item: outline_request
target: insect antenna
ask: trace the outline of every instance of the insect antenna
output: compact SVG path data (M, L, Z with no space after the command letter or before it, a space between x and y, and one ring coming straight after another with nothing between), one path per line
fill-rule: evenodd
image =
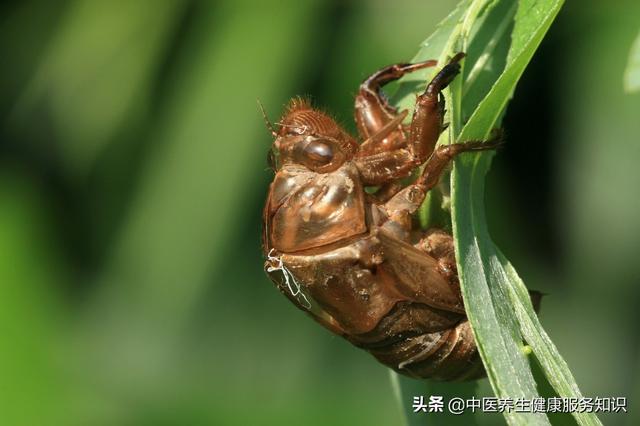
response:
M273 137L277 137L277 133L274 129L273 126L269 120L264 107L260 100L258 98L257 102L264 120L266 126L269 131Z

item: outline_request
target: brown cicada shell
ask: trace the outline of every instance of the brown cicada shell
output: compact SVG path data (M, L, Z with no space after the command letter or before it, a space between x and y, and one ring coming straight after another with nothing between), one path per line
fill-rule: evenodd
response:
M377 72L363 82L355 99L355 118L362 142L358 142L326 114L315 109L305 100L292 100L274 132L275 178L270 187L264 211L263 251L267 259L265 268L272 281L297 306L330 330L369 352L381 362L399 373L413 377L446 380L466 380L481 377L485 374L465 312L459 286L452 237L438 228L424 231L413 225L412 217L454 156L463 152L493 149L500 141L478 141L435 147L443 126L444 101L441 92L460 71L459 61L465 56L460 53L453 57L418 96L410 126L401 124L408 111L397 112L380 93L381 86L409 72L436 65L436 61L388 66ZM400 182L423 164L423 171L413 183L403 186ZM365 193L365 187L380 187L374 194Z

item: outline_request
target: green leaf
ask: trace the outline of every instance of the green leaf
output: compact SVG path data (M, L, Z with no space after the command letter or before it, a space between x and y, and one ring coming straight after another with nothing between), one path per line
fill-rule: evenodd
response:
M517 14L516 14L511 46L509 50L505 69L492 87L487 95L480 103L458 137L458 141L486 138L497 123L499 118L512 94L516 84L561 7L564 0L548 0L544 1L526 0L520 0Z
M581 397L578 387L566 364L540 324L535 314L526 288L512 267L491 241L487 229L483 206L484 177L489 168L491 155L464 156L456 161L452 177L452 217L461 284L467 310L492 387L498 396L511 397L523 395L528 398L537 393L531 371L521 350L523 338L528 342L540 363L547 378L559 395L565 397ZM562 0L520 1L517 13L505 69L463 128L458 141L486 138L498 123L517 82L561 7ZM527 417L513 413L505 416L509 424L544 424L548 419ZM573 413L578 424L601 424L594 414Z
M501 0L495 3L488 12L477 20L478 30L472 37L466 50L466 66L463 74L462 103L462 118L465 123L478 105L484 98L504 69L506 64L506 59L511 42L511 33L513 29L513 17L517 9L517 2Z
M627 93L632 93L640 91L640 35L639 33L632 45L624 75L624 88Z
M495 265L496 252L487 231L484 215L483 195L484 191L484 175L488 169L490 156L484 155L479 158L467 157L461 160L462 165L456 165L455 178L452 182L452 194L455 198L452 207L452 220L458 264L459 276L468 317L473 329L479 351L484 363L488 378L497 397L521 398L530 399L538 396L534 379L527 359L521 350L523 345L520 331L504 286L503 274ZM549 424L544 414L505 413L505 418L509 424ZM482 179L474 179L479 175Z
M462 291L468 316L494 393L499 397L532 399L539 395L526 353L532 351L538 360L546 377L557 393L563 397L582 397L568 367L543 329L533 309L528 291L514 269L492 241L489 235L484 214L484 178L490 166L492 153L462 155L456 160L451 179L452 203L452 224ZM563 0L481 1L462 1L441 24L434 35L429 37L414 60L438 57L440 63L461 49L467 53L462 74L444 95L450 114L444 118L452 124L449 131L439 142L452 139L458 142L486 139L499 123L518 81L563 4ZM545 414L503 413L509 425L544 425L550 422ZM413 98L410 94L422 89L415 82L416 75L401 81L396 105L406 109ZM582 425L601 424L594 414L574 413L575 420ZM531 349L524 350L525 340Z

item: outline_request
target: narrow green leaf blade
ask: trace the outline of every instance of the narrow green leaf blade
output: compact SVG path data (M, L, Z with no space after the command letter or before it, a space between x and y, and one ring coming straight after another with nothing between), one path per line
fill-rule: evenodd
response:
M478 27L471 37L465 50L466 54L462 93L462 119L465 123L487 94L506 66L506 59L511 43L511 33L513 29L514 18L518 3L511 0L497 0L487 12L485 16L479 17L477 24Z
M491 242L484 217L483 194L483 181L490 164L490 155L484 155L457 159L452 176L452 204L453 228L458 256L458 266L467 313L472 324L478 345L494 390L499 395L514 397L514 392L524 391L528 396L537 394L529 365L521 361L524 357L520 349L523 337L531 345L547 377L560 396L581 397L580 392L566 364L542 328L533 309L526 288L506 259ZM464 127L458 140L485 139L497 124L524 70L561 7L563 0L534 1L522 0L519 5L510 48L505 69ZM575 420L582 425L596 425L601 423L594 414L574 413ZM506 415L509 424L535 424L532 419ZM526 387L520 389L514 388L516 380ZM491 326L498 326L501 333L496 333ZM534 422L549 422L545 417Z
M510 307L509 290L504 271L496 267L496 250L489 236L484 215L484 177L489 168L491 156L486 154L480 156L459 158L452 174L452 222L458 260L458 268L465 305L490 382L497 396L530 399L538 396L535 381L526 358L522 351L522 337L519 324ZM519 5L505 68L464 127L458 140L485 139L499 119L521 75L558 11L562 2L548 2L548 9L538 9L544 13L524 14L523 10L530 10L531 5L522 0ZM528 415L520 413L505 413L505 418L510 425L529 424L549 424L546 415Z
M463 128L458 140L462 141L476 139L483 139L487 137L505 108L518 81L563 4L564 0L547 0L543 1L527 0L520 0L514 30L512 34L512 43L507 60L507 65L505 69Z
M514 308L524 338L532 348L549 382L561 397L574 397L581 398L582 395L567 364L543 328L534 310L525 285L511 264L500 251L496 249L497 253L495 268L504 271L505 284L511 304ZM573 414L579 425L602 425L595 413L586 413L574 412Z
M489 166L490 156L486 154L479 158L470 157L460 158L457 169L456 179L452 180L452 196L456 198L456 203L452 204L452 214L455 248L457 255L459 276L468 317L472 325L478 348L496 396L501 397L532 399L538 396L535 383L528 361L522 351L522 337L517 323L510 308L510 303L507 295L501 287L499 272L493 267L492 260L496 255L486 227L484 215L484 176ZM504 412L505 418L510 425L549 425L548 418L542 413L530 414Z
M458 268L469 319L472 324L480 352L494 391L500 397L533 399L538 393L528 360L523 351L523 339L530 344L551 384L561 396L580 397L580 392L565 362L542 328L532 307L528 291L506 259L491 241L484 216L484 178L490 166L491 154L457 158L452 178L452 222L458 260ZM477 0L461 3L441 24L435 34L429 37L414 60L438 58L440 62L462 46L468 54L462 79L451 87L451 94L445 94L449 108L454 110L446 119L452 121L454 135L458 134L458 125L470 116L456 140L485 139L499 122L518 81L563 4L563 0L523 0L518 2ZM426 79L424 75L414 75L402 80L396 99L399 107L412 108L412 93L418 92ZM550 424L545 414L505 413L505 418L510 425ZM584 414L574 415L579 424L600 424L596 416Z

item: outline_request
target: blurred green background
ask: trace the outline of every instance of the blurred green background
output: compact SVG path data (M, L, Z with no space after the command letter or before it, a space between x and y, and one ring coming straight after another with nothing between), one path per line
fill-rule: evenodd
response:
M360 81L380 66L410 59L423 39L452 8L455 1L230 1L29 1L2 2L0 20L0 424L15 425L396 425L402 417L390 388L387 370L367 355L312 323L275 290L263 273L260 246L261 208L271 176L265 165L270 141L255 100L260 99L274 120L290 96L308 94L352 130L352 99ZM634 425L640 423L640 262L636 261L640 248L640 95L622 92L622 75L632 41L637 34L640 3L634 0L607 1L568 2L523 78L505 120L508 143L495 159L488 185L488 214L493 235L530 287L549 293L543 302L542 321L572 369L585 396L628 396L631 414L602 416L606 425Z

